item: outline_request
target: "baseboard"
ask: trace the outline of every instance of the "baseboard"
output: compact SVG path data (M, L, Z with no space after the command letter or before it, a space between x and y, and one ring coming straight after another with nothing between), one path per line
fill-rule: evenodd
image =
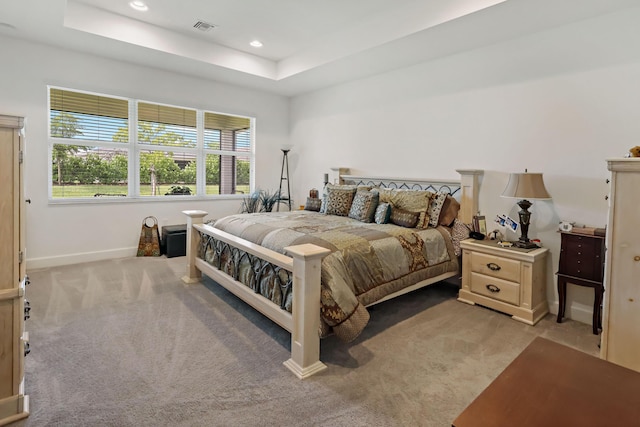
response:
M48 257L34 258L27 258L27 265L28 269L37 269L74 264L112 259L130 257L135 256L137 251L137 247L130 247L103 251L87 252Z
M592 324L593 311L591 307L586 307L581 305L568 303L565 309L565 314L564 318L569 319L590 325ZM550 310L553 314L557 316L558 310L559 301L555 301L550 304Z

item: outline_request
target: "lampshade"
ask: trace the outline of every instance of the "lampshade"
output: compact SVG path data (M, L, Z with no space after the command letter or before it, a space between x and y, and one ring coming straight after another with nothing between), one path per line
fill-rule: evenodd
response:
M524 199L551 199L551 197L547 191L544 184L543 178L541 173L510 173L509 181L501 196L506 197L510 197Z

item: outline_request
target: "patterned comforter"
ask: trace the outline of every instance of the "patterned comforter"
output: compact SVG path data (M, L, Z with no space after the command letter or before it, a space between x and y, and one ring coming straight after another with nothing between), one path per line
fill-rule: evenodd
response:
M355 339L367 324L369 317L366 306L392 293L423 280L448 272L458 271L458 261L454 251L449 232L444 228L410 229L391 224L364 223L350 218L307 211L250 214L237 214L216 221L214 227L280 253L285 253L284 247L306 243L310 243L332 250L330 254L323 259L321 273L321 316L324 323L329 326L340 339L347 341ZM273 291L260 292L267 297L273 299ZM281 304L290 310L291 300Z

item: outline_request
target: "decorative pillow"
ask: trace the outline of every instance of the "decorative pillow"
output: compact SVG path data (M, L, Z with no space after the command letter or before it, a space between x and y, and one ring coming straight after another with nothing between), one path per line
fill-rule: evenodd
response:
M374 219L377 224L385 224L389 222L391 213L391 205L388 203L379 203L375 211Z
M379 187L378 190L380 195L379 198L379 203L391 203L391 200L394 193L398 191L397 189L392 189L383 187Z
M461 250L460 243L461 241L469 238L470 228L460 220L456 218L453 222L450 232L452 237L452 241L455 255L458 256L461 254Z
M454 221L457 217L458 213L460 209L460 203L456 199L449 195L448 194L442 208L439 219L439 224L447 227L451 227Z
M440 215L442 208L447 196L447 193L439 192L431 196L429 206L427 210L428 218L427 224L432 227L436 227L439 225L439 221Z
M381 196L380 197L381 202L389 202L395 207L406 210L415 211L413 212L425 211L429 203L431 196L435 193L425 190L415 190L393 189L380 189Z
M325 213L326 211L327 194L323 194L321 198L321 202L320 213Z
M367 223L373 222L379 198L379 193L376 191L357 191L353 200L348 216L351 218Z
M318 212L320 210L322 202L322 199L318 198L314 198L308 197L307 198L304 210L314 211Z
M355 188L351 189L339 188L327 188L326 205L325 214L343 216L348 216L356 190Z
M370 187L359 186L353 185L336 185L328 183L324 186L322 193L320 213L326 213L326 197L330 189L349 190L358 191L362 189L366 189L367 191L372 188Z
M429 220L427 212L431 198L434 193L430 191L424 190L387 189L380 189L380 202L387 202L391 204L393 208L398 208L409 211L418 213L419 215L418 228L426 228Z
M411 228L415 228L418 222L419 217L419 213L392 207L391 211L390 222L397 225L404 227Z

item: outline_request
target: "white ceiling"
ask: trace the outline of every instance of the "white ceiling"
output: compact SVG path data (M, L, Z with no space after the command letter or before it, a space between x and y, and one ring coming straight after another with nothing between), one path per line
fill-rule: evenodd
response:
M138 12L130 7L127 0L0 0L0 35L30 40L112 58L287 95L294 95L518 37L545 29L638 5L637 0L305 0L147 0L148 12ZM211 31L203 32L192 27L199 20L215 25ZM263 42L263 47L257 49L248 45L254 38Z

